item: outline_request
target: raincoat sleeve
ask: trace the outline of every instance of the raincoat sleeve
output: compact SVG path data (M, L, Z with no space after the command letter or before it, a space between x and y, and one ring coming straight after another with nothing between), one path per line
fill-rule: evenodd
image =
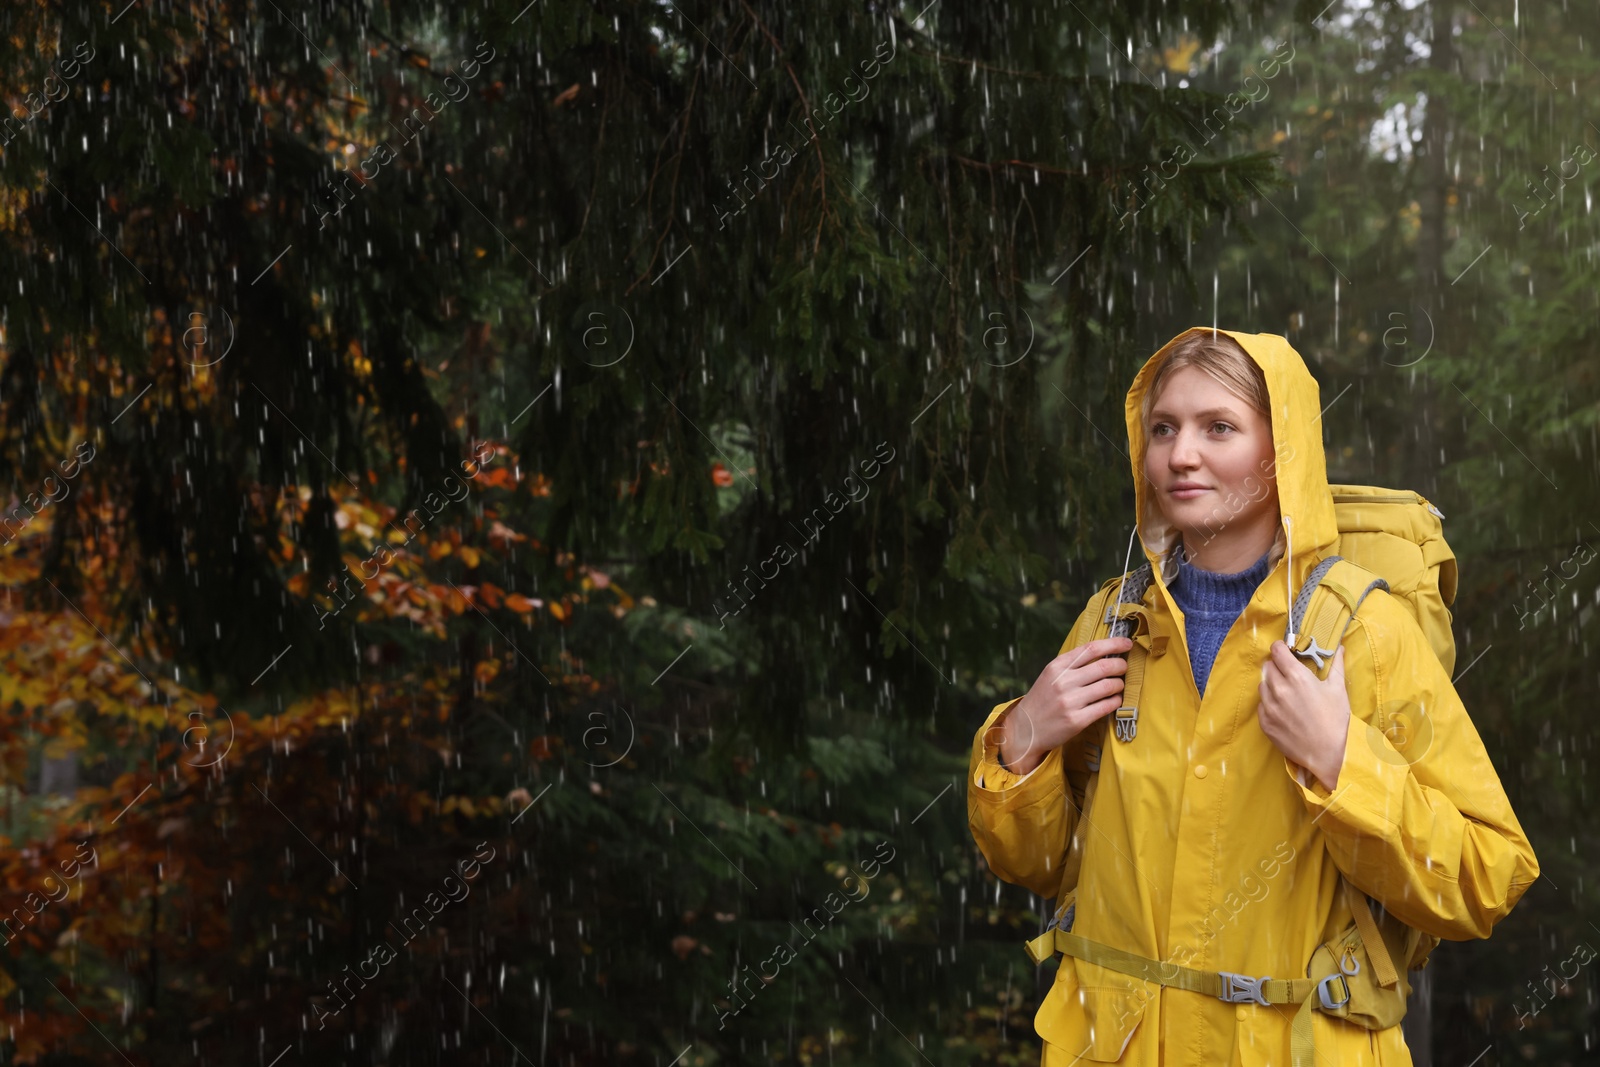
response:
M1414 618L1388 595L1373 594L1346 639L1347 680L1356 671L1371 671L1370 697L1353 686L1344 758L1332 792L1287 759L1285 764L1324 839L1333 862L1354 885L1410 926L1449 941L1486 938L1539 876L1540 867L1479 736L1447 674Z
M1084 768L1083 735L1049 752L1041 763L1027 774L1017 774L1000 766L998 756L1006 726L1004 717L1020 697L996 706L976 733L969 764L968 789L969 827L989 866L1000 879L1025 887L1042 897L1055 898L1060 887L1061 869L1079 811L1068 788L1068 773L1078 774L1073 783L1079 794L1087 782L1087 770L1069 772L1068 767ZM1086 607L1062 645L1061 653L1088 642L1092 629L1091 611Z

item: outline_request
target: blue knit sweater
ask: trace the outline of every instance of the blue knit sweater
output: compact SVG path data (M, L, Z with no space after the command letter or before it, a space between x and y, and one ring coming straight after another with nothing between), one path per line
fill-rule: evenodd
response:
M1203 695L1218 650L1229 630L1268 573L1269 550L1248 569L1234 574L1221 574L1201 569L1187 562L1180 544L1178 551L1178 573L1169 588L1183 614L1188 649L1197 690Z

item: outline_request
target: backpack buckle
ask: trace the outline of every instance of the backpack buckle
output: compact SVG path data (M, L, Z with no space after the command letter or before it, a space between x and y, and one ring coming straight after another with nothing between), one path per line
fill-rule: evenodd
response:
M1309 641L1308 647L1303 650L1294 650L1294 655L1311 659L1315 664L1315 670L1321 671L1327 660L1338 650L1322 648L1313 634Z
M1222 992L1218 994L1220 1000L1229 1003L1258 1003L1265 1006L1270 1006L1270 1002L1262 994L1261 987L1264 982L1270 980L1268 976L1255 977L1231 972L1217 972L1222 980Z
M1123 742L1129 742L1133 740L1136 734L1138 721L1138 709L1134 707L1123 707L1116 710L1114 720L1114 728L1116 740Z
M1316 989L1323 1011L1332 1012L1348 1004L1351 998L1348 982L1344 973L1334 973L1324 978L1318 982ZM1337 979L1343 987L1344 995L1342 1000L1336 1001L1332 1000L1328 991L1330 983Z

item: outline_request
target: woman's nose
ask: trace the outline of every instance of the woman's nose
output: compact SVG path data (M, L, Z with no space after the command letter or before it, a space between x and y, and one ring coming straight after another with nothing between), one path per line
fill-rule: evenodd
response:
M1174 437L1171 450L1169 454L1169 465L1176 469L1190 469L1198 465L1198 452L1191 437L1188 433L1179 431Z

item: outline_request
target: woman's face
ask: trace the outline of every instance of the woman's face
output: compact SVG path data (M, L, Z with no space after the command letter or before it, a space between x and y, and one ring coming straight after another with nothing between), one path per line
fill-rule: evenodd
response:
M1258 532L1278 523L1278 496L1275 477L1272 431L1269 419L1197 367L1186 366L1170 374L1153 403L1148 423L1145 474L1162 514L1183 533L1191 545L1210 539L1225 529Z

